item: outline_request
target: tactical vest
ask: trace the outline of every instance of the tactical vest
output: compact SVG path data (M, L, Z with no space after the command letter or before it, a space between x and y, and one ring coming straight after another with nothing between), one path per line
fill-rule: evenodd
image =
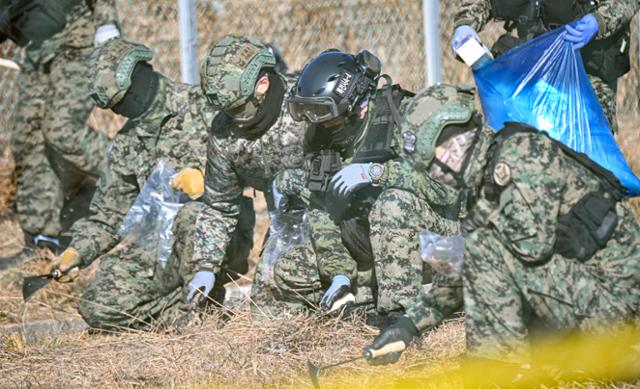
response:
M16 0L10 7L11 31L16 44L23 47L30 43L33 47L37 48L46 40L52 37L63 30L67 24L66 17L75 7L85 2L91 9L92 3L88 0Z
M308 188L312 193L311 201L313 206L325 209L340 228L342 241L353 259L357 262L359 271L365 271L371 269L373 262L373 253L370 240L370 228L368 218L371 207L381 192L381 187L369 187L359 191L355 195L349 202L343 201L336 201L327 190L329 180L342 167L340 153L329 150L315 151L310 167ZM398 108L403 98L415 96L414 94L404 90L398 85L388 85L381 88L373 98L371 115L369 125L363 139L355 151L352 163L369 162L384 162L396 156L391 147L395 127L400 125L401 117Z
M492 0L492 17L506 22L505 27L509 32L515 28L521 41L518 42L511 40L511 45L515 45L563 25L576 20L597 9L597 1L591 0ZM607 83L613 90L617 89L617 79L630 71L630 57L629 53L630 39L630 23L627 23L610 37L589 42L581 51L587 73L599 77ZM500 54L511 47L502 47L496 50L496 54ZM499 40L497 46L509 39L505 37Z
M377 92L373 99L374 115L370 122L369 127L362 140L355 151L352 163L359 163L376 162L381 163L397 157L391 148L393 137L393 133L396 126L400 126L402 119L398 109L403 99L407 97L412 97L416 94L403 89L397 85L386 85Z
M607 242L612 236L618 221L616 210L616 204L626 196L627 191L613 174L590 159L586 154L580 153L553 139L549 135L523 123L506 122L504 129L497 133L487 155L490 161L485 172L484 184L485 196L494 203L498 202L502 191L504 187L497 185L494 180L494 172L502 145L509 138L517 134L526 133L542 134L553 142L564 154L589 170L598 180L600 184L597 191L589 192L574 205L568 213L559 216L556 234L555 252L560 254L567 258L576 259L583 262L591 258L595 252L605 247ZM526 263L530 265L543 265L546 261L539 263Z

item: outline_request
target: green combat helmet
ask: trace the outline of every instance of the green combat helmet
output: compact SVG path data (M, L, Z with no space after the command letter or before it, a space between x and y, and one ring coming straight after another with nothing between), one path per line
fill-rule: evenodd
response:
M121 101L131 85L131 77L134 69L137 63L149 61L152 59L152 53L150 49L142 44L130 42L122 39L111 39L93 52L91 59L94 70L94 74L91 85L91 96L98 107L105 109L112 108Z
M456 124L461 125L469 122L474 114L474 94L473 89L460 87L444 84L438 84L424 90L413 98L405 111L405 120L401 127L401 143L405 152L408 156L424 166L428 166L433 161L438 141L443 132L449 125Z
M201 77L201 87L211 105L216 109L227 110L239 107L246 103L252 95L261 70L266 67L274 68L276 61L274 54L266 47L259 42L250 38L227 36L218 42L210 49L202 66Z

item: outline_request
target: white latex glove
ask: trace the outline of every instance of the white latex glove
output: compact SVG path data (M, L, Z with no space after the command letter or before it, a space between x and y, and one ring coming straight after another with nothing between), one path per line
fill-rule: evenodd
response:
M187 296L187 300L193 304L197 304L201 300L207 297L213 288L215 281L215 275L213 272L205 271L198 271L195 275L191 281L188 286L189 291Z
M355 190L364 186L371 184L372 180L369 170L372 163L358 163L354 164L351 164L344 167L331 178L331 187L335 194L343 196L349 195Z
M118 37L120 36L120 32L115 24L110 23L97 27L94 39L94 47L98 47L107 41Z

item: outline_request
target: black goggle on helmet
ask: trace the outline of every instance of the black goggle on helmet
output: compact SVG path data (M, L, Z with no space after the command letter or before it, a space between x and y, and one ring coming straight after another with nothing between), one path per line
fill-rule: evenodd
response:
M290 94L288 101L288 109L291 116L295 121L308 121L312 123L324 123L342 116L349 116L357 111L358 106L369 97L376 88L381 69L381 65L379 59L366 50L355 56L332 48L320 54L305 66Z

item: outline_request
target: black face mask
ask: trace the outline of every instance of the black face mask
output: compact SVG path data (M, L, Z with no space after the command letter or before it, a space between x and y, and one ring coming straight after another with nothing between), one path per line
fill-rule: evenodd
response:
M152 104L155 98L159 88L159 75L153 70L152 66L145 62L138 62L135 67L132 76L132 82L130 87L122 100L111 109L116 113L122 115L128 118L137 118L147 111Z
M271 71L263 73L268 75L270 83L269 89L256 114L251 120L234 121L232 117L227 114L240 131L240 135L248 139L256 139L263 135L276 122L282 111L282 103L284 99L284 84L278 75Z
M327 133L330 140L330 149L349 155L351 154L356 145L356 141L364 129L364 120L360 119L358 115L351 115L350 117L346 118L341 122L329 127L323 126L323 130Z

